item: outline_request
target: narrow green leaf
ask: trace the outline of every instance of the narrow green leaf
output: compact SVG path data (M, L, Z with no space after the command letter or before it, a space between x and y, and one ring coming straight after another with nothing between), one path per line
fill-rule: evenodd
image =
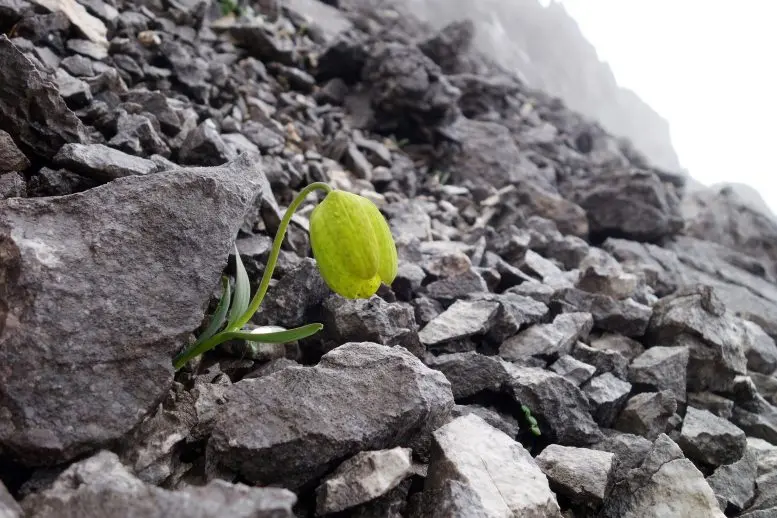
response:
M249 341L264 343L284 343L296 341L310 336L323 329L323 324L317 323L313 323L289 330L267 333L253 333L245 331L234 331L222 333L227 340L238 339Z
M229 303L231 295L231 290L229 280L226 276L222 276L222 294L215 311L208 326L202 334L198 338L194 345L197 345L213 336L220 328L224 322L229 308Z
M250 302L250 282L238 250L235 244L235 255L236 271L235 288L231 307L229 311L228 322L228 327L231 327L246 311Z

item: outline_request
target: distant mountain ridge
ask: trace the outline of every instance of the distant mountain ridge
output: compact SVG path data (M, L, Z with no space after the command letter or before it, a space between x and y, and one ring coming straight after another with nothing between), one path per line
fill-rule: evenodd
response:
M475 44L478 49L506 68L515 72L531 87L561 98L572 109L599 122L614 135L625 137L656 166L674 172L682 172L678 156L672 144L669 123L632 91L619 86L609 65L600 60L594 47L584 36L575 20L560 3L552 2L546 8L536 0L368 0L370 4L401 5L438 30L450 22L469 18L476 25Z

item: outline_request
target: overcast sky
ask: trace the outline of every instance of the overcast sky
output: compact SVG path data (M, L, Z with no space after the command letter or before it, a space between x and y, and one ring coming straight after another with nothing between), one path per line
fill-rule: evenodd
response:
M747 183L758 189L773 211L777 212L777 0L561 0L603 60L609 62L619 83L631 89L669 121L672 131L672 140L681 162L693 177L707 185L723 181Z

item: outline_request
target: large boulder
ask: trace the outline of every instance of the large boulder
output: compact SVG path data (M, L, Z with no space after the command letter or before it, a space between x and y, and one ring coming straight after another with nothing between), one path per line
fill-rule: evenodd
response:
M0 450L23 464L33 466L61 463L119 440L164 398L173 379L172 357L202 320L205 306L218 280L243 217L261 191L269 188L263 174L247 156L223 167L185 169L146 176L128 176L79 194L49 198L0 200L0 417Z

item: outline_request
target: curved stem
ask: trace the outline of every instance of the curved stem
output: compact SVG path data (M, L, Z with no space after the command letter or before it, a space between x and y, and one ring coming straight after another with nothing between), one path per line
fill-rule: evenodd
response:
M233 338L232 333L240 330L251 318L260 306L268 289L271 278L275 268L285 234L291 219L294 213L308 195L315 190L321 190L328 194L332 189L328 184L321 182L314 182L303 189L295 198L289 206L283 216L274 239L273 246L258 289L246 311L230 326L204 341L179 353L173 360L173 366L176 371L182 367L190 360L208 351L221 343Z
M321 190L328 194L332 189L328 184L321 182L314 182L303 189L295 198L287 209L281 221L276 234L271 252L261 280L260 285L245 313L226 331L233 331L241 329L251 318L260 306L268 289L271 278L275 268L285 234L289 223L294 213L307 196L307 195L316 190Z

